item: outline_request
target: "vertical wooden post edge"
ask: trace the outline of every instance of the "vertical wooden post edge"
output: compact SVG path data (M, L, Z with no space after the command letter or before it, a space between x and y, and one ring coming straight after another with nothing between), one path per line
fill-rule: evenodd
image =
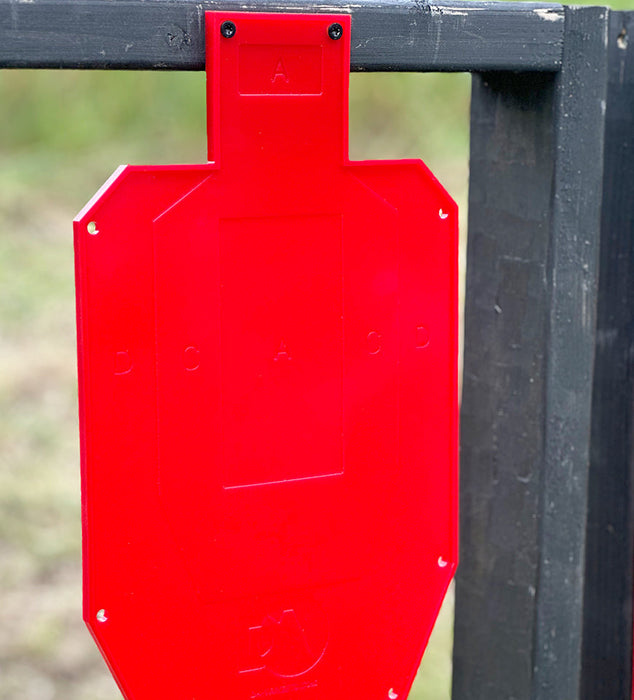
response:
M603 7L566 8L563 66L557 76L497 73L473 76L471 160L463 399L461 417L461 567L457 575L453 697L457 699L576 700L580 694L584 565L595 331L607 65L607 10Z
M555 120L556 153L549 268L549 319L546 362L545 449L541 473L539 578L536 596L536 627L533 698L579 698L581 690L583 599L588 496L593 369L594 365L603 165L604 127L607 93L607 63L608 9L599 7L567 8L562 71L557 76Z
M632 611L634 551L634 500L633 496L634 448L634 292L634 117L634 12L610 12L608 43L608 83L601 225L600 263L595 365L594 369L585 574L582 663L582 699L608 698L616 700L632 700Z

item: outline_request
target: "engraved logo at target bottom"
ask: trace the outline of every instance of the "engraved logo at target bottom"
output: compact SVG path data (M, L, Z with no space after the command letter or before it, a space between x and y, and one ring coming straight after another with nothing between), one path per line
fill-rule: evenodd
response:
M319 607L312 605L307 607L287 608L265 616L260 622L249 627L246 631L243 648L245 655L240 670L240 674L267 671L281 678L294 678L302 676L312 670L323 659L328 643L328 630L325 615Z

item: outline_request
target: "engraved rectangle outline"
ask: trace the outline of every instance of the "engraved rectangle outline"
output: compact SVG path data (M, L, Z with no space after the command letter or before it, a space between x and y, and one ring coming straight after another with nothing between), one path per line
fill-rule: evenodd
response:
M345 263L344 248L344 216L342 212L324 212L321 213L281 215L218 217L218 250L219 270L222 265L222 226L223 222L248 221L260 221L268 219L308 219L327 218L338 219L341 232L341 329L342 333L341 350L341 423L342 428L341 437L341 470L320 474L276 480L230 485L222 483L222 490L231 491L250 488L270 486L314 480L321 480L344 476L345 472L345 302L344 267ZM221 283L222 275L219 273L218 280L220 303L218 309L218 341L222 349L222 290ZM222 424L223 406L223 383L221 378L219 385L220 427L220 439L223 440ZM220 373L222 376L222 350L220 350ZM224 473L221 462L220 475Z
M240 96L249 97L317 97L323 95L324 72L323 45L319 44L299 44L288 46L280 46L280 49L298 48L302 49L309 48L319 49L319 63L320 67L319 88L319 92L248 92L240 90L242 62L242 52L243 48L252 47L273 47L278 45L276 44L248 43L246 42L239 46L237 91Z

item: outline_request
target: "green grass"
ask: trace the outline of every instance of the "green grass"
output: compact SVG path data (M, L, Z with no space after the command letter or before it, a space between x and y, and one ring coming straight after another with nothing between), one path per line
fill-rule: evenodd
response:
M80 510L71 219L120 162L197 162L205 158L204 75L198 74L105 73L0 71L2 118L0 125L0 416L0 608L0 700L114 700L121 697L80 618ZM354 75L351 90L351 153L354 158L423 157L458 200L464 203L467 177L467 120L469 81L466 76ZM452 601L450 596L411 696L417 700L443 700L449 697Z

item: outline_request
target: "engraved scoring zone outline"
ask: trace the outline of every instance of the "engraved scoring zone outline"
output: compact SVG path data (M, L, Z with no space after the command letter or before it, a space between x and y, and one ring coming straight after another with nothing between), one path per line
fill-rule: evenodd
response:
M341 457L341 469L320 474L313 474L261 481L233 484L222 483L222 487L226 492L263 486L272 486L281 484L342 477L345 472L345 445L344 436L345 414L345 367L345 344L344 321L345 316L344 261L344 216L343 212L305 215L276 216L272 215L259 217L219 217L218 223L219 266L222 270L222 225L226 222L249 221L254 223L264 220L286 221L314 219L336 219L340 232L340 242L341 272L340 276L341 312L340 318L341 330L341 413L340 417L341 427L340 443ZM282 337L273 356L273 361L285 366L293 360L292 350ZM218 280L219 286L221 315L223 286L221 273ZM219 399L222 412L223 400L222 381L219 387L220 394ZM222 347L222 322L219 318L219 342Z

